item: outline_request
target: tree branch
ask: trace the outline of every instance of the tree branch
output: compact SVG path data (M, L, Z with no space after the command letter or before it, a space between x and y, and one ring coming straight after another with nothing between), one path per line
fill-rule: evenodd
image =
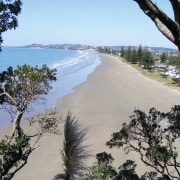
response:
M11 178L13 178L15 174L27 164L27 161L29 156L32 152L34 149L30 149L26 154L26 159L25 157L24 162L11 173L10 172Z
M180 1L178 0L170 0L170 1L172 5L172 7L174 11L174 18L179 28L180 28L179 25L180 27L180 11L179 13L180 9Z
M170 0L171 3L173 7L175 18L175 22L162 11L150 0L135 0L133 1L137 2L140 7L143 11L155 24L161 33L173 43L180 49L180 30L179 26L180 20L180 15L179 11L180 3L178 0Z
M0 96L3 96L4 95L8 97L13 103L14 106L15 104L16 108L18 106L18 102L16 101L15 100L9 93L5 92L4 92L0 94Z

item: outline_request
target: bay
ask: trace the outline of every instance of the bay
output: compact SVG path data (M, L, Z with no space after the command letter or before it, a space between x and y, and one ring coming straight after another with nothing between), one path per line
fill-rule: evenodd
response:
M28 64L32 66L36 66L41 67L44 63L50 68L57 68L57 81L52 83L52 89L46 97L45 95L46 101L42 102L38 101L31 104L30 112L26 113L25 116L39 112L52 107L56 105L57 99L63 96L73 92L73 88L77 86L81 83L85 81L90 74L101 64L100 58L96 52L88 50L68 50L52 49L18 48L2 48L2 51L0 53L0 72L6 70L11 65L14 69L19 65ZM6 126L11 120L10 116L8 113L1 110L0 113L1 118L0 123L0 127Z

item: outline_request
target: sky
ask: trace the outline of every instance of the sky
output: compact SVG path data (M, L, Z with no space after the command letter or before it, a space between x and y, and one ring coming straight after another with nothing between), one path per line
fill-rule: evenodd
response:
M176 46L160 33L154 24L143 12L135 1L131 0L22 0L23 4L21 13L18 17L18 28L3 33L3 37L4 43L1 45L9 45L13 46L22 45L26 45L35 43L44 44L80 44L96 46L122 46L120 45L129 46L137 46L141 44L143 46L150 46L176 48ZM168 0L154 0L155 3L165 12L171 17L173 18L173 12L170 4Z

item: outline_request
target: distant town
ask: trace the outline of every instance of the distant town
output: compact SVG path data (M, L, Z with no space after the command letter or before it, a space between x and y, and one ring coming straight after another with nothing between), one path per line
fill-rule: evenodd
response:
M42 48L46 49L44 48L51 49L58 49L73 50L85 50L95 48L93 47L88 45L74 44L50 44L46 45L42 44L30 44L32 45L17 46L9 46L7 47L22 48Z
M108 48L112 50L112 51L115 50L115 51L119 50L123 47L125 49L127 49L129 46L122 46L124 45L118 46L93 46L89 45L73 44L50 44L46 45L42 44L38 44L34 43L35 44L20 46L8 46L8 47L25 48L46 48L59 49L76 50L83 50L92 49L105 48L103 49ZM158 53L164 52L169 53L173 53L177 54L178 52L178 50L177 49L161 47L146 47L149 51L154 52L160 52ZM130 46L132 49L136 49L139 47L137 46Z

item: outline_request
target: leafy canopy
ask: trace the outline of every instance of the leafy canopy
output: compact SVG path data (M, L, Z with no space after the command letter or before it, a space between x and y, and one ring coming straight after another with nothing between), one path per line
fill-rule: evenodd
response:
M38 66L32 67L25 64L14 69L10 66L7 70L0 73L0 107L5 109L11 114L12 120L12 131L10 135L5 137L0 143L0 178L11 179L17 171L19 171L27 162L29 156L37 147L36 145L37 143L45 132L58 133L57 118L53 112L45 114L41 117L38 116L34 119L30 117L29 125L31 129L33 125L37 124L36 131L32 132L24 132L21 126L22 117L25 111L27 111L28 107L33 101L37 101L39 98L43 98L43 95L46 95L52 87L51 87L50 83L56 80L56 69L50 69L45 65L39 68Z
M129 124L124 123L120 131L112 134L112 138L106 143L110 148L115 147L123 147L127 153L133 151L139 154L142 162L146 165L154 169L157 173L164 174L172 178L180 178L180 164L178 161L178 154L177 148L175 144L179 139L180 135L179 131L180 117L180 106L177 105L172 108L170 112L166 113L159 112L155 108L151 108L148 115L140 110L135 110L134 115L130 116L131 120Z
M0 3L0 48L1 46L2 41L3 43L2 34L2 33L8 30L15 29L18 25L17 17L20 12L21 12L22 2L19 0L1 0Z
M50 69L45 65L44 65L40 68L37 67L39 66L32 67L26 64L22 66L18 66L14 71L12 67L8 67L7 71L3 71L0 75L0 104L5 104L15 106L20 110L25 110L29 104L31 102L37 100L41 96L47 94L51 87L49 82L56 80L56 70L54 69Z

